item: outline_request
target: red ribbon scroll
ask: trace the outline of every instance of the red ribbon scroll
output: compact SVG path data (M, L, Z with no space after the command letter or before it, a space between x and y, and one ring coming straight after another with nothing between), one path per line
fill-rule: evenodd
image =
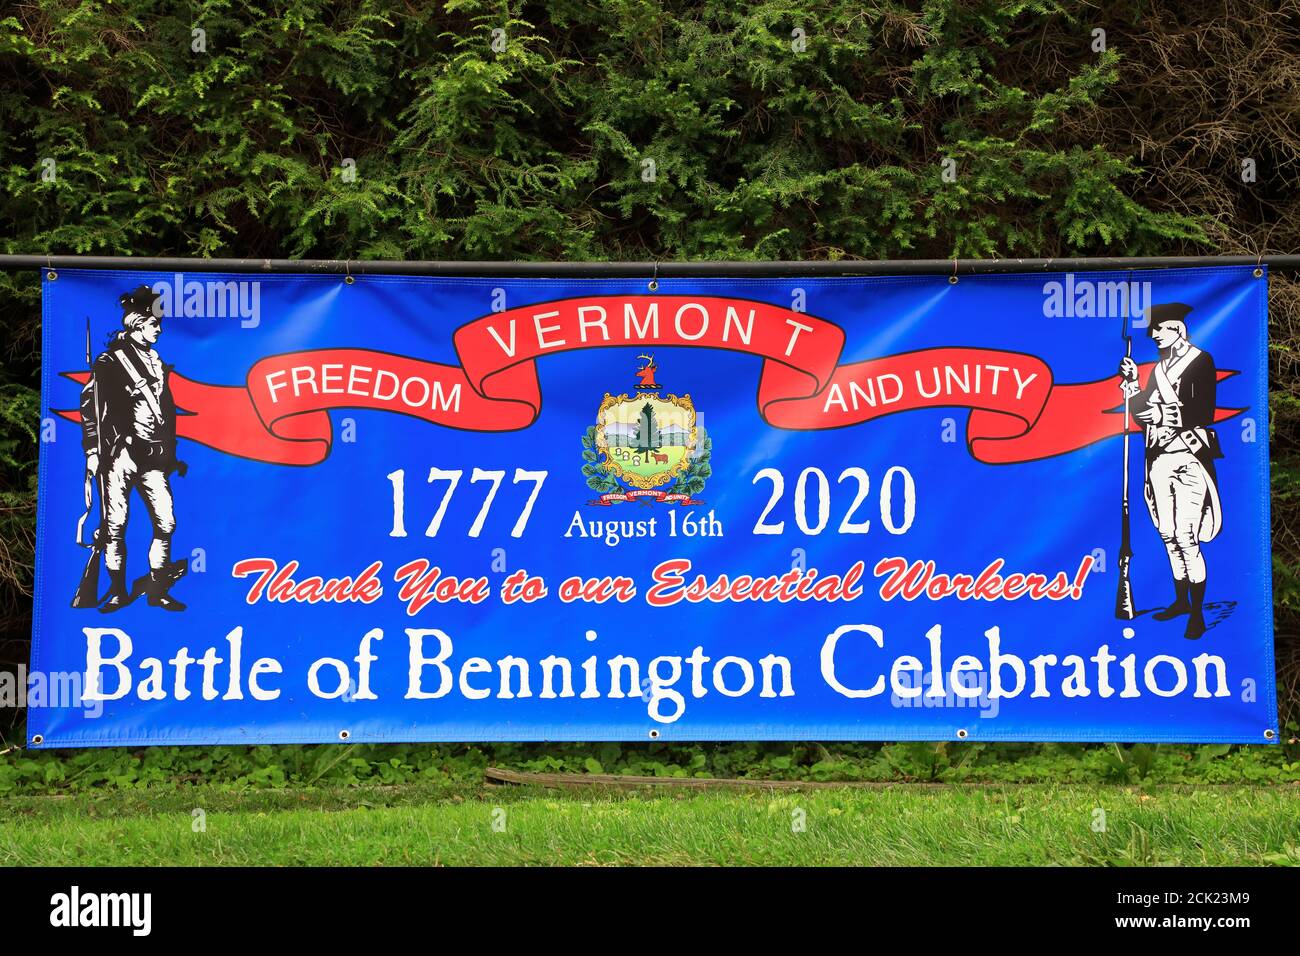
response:
M771 304L728 297L666 295L584 296L525 306L481 317L455 330L453 341L459 366L359 348L331 348L272 355L254 362L243 386L210 385L173 373L170 382L178 409L177 435L232 455L275 464L313 465L327 458L333 436L328 410L339 408L381 408L447 427L479 431L510 431L528 427L540 413L542 398L534 362L545 355L577 349L628 346L698 347L738 351L764 358L757 394L758 413L775 428L810 430L844 427L902 411L938 407L968 408L967 447L978 461L995 464L1030 461L1066 453L1120 433L1118 375L1086 383L1057 385L1043 360L1023 353L968 347L925 349L839 366L846 335L832 322ZM1243 409L1218 408L1216 422L1237 414ZM63 373L80 384L89 378L85 371ZM1153 364L1138 366L1144 383ZM77 422L78 410L57 413ZM1220 370L1219 380L1237 373Z

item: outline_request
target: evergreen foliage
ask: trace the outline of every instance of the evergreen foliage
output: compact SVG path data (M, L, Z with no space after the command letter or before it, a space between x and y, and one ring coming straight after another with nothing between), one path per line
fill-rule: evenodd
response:
M183 6L150 0L37 0L0 6L0 247L4 252L257 257L622 260L876 258L1110 255L1300 251L1300 32L1293 4L1232 0L1216 5L1058 0L702 0L378 2L374 0L200 0ZM0 274L0 320L6 333L0 383L0 620L0 660L26 658L38 407L39 289L36 274ZM1300 311L1293 282L1273 277L1273 393L1276 577L1284 708L1295 708L1299 574ZM1241 181L1245 157L1258 164L1258 180Z

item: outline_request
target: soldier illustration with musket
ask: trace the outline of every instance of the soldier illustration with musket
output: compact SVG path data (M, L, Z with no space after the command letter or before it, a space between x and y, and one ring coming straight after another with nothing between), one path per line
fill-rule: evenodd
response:
M1214 460L1223 457L1213 425L1216 406L1217 371L1211 355L1193 345L1188 336L1186 318L1192 307L1178 302L1150 306L1148 333L1161 354L1144 388L1139 383L1137 364L1127 356L1120 363L1120 387L1135 418L1143 425L1145 434L1145 498L1151 518L1165 546L1172 572L1176 600L1152 616L1159 621L1188 615L1184 637L1197 640L1206 630L1203 609L1207 572L1201 545L1217 536L1223 523Z
M95 548L102 551L111 586L101 604L95 585L80 588L74 606L98 606L101 612L116 612L144 593L150 605L172 611L185 610L185 605L168 594L171 587L187 570L186 560L172 561L170 556L175 520L170 474L185 474L185 464L176 459L176 408L169 385L170 369L153 348L161 333L160 297L145 285L120 297L122 329L116 332L91 367L91 374L81 393L80 408L86 458L88 507L92 482L100 488L101 521ZM154 530L148 555L149 572L127 589L125 536L132 489L142 498ZM92 553L93 570L97 572L98 556Z

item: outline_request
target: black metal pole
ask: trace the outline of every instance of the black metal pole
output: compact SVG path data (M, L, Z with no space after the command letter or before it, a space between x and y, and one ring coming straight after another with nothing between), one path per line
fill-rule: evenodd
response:
M794 261L584 262L516 261L438 261L217 259L56 255L0 255L0 270L45 269L102 269L174 272L369 274L460 276L587 278L652 278L934 275L969 275L1005 273L1109 271L1216 266L1267 266L1271 269L1300 270L1300 255L1141 257L1108 257L1013 259Z

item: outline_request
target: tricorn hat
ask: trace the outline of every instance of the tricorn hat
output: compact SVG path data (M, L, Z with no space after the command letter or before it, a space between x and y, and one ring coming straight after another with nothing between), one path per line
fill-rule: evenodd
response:
M124 293L118 298L123 311L123 318L132 313L161 317L161 308L158 303L161 297L159 293L155 292L148 286L143 284L132 292Z
M1185 322L1186 315L1192 310L1192 306L1182 303L1165 303L1151 305L1148 310L1148 319L1149 329L1153 330L1165 322L1174 321Z

